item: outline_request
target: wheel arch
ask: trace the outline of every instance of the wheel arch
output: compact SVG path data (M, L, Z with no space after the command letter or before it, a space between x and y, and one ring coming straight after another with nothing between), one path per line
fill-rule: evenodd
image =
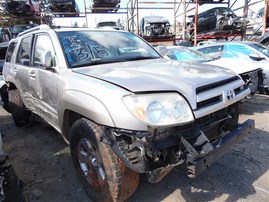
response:
M62 134L68 141L70 137L70 131L73 123L77 120L83 117L92 121L98 124L114 127L115 125L111 116L108 110L102 102L95 97L91 95L87 94L83 92L74 91L64 92L61 98L59 104L59 122Z

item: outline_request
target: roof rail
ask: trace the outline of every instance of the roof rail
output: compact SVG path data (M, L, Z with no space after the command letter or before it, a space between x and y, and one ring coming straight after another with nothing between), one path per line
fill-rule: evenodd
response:
M24 34L30 33L34 31L45 29L50 29L50 27L46 24L41 24L41 25L28 29L18 34L18 38L20 36L26 35Z

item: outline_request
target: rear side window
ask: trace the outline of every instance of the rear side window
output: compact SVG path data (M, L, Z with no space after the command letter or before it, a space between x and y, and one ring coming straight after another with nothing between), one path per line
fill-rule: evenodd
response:
M30 62L30 58L31 42L31 36L27 37L23 39L22 39L19 49L17 56L17 58L16 63L27 66L29 66Z
M10 62L12 58L13 54L17 44L18 43L14 41L10 43L7 50L6 55L6 60L4 61L9 62Z

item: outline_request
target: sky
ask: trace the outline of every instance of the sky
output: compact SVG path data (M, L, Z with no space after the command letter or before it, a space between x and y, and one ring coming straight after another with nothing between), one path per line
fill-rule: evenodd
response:
M86 26L85 7L86 7L86 11L88 12L87 17L87 23L89 28L94 28L98 22L105 21L120 21L126 28L127 24L127 3L131 0L121 0L120 7L119 11L117 13L95 14L91 13L90 6L91 1L75 0L81 13L80 17L74 18L55 18L54 21L55 25L67 26L71 26L77 23L79 27ZM174 12L172 4L166 4L161 2L174 2L174 0L137 0L143 2L156 2L153 4L145 4L139 3L139 7L148 8L146 9L139 9L139 17L156 15L154 16L165 16L170 22L172 25L174 22ZM227 4L206 4L198 7L198 12L202 12L211 8L218 6L227 7ZM259 8L264 7L264 1L256 0L251 0L250 3L260 2L254 5L250 6L250 9L255 12L257 12ZM236 2L232 8L235 9L243 6L245 1L244 0L230 0L230 4L233 4L234 1ZM236 11L237 16L242 16L243 15L243 9ZM176 19L177 22L182 22L182 15L178 17ZM177 15L182 13L183 6L180 6ZM187 15L193 15L195 10L191 10L193 11L187 13ZM195 7L195 4L190 4L188 9ZM86 6L84 4L86 1ZM180 0L177 1L180 2ZM227 2L227 0L224 1Z

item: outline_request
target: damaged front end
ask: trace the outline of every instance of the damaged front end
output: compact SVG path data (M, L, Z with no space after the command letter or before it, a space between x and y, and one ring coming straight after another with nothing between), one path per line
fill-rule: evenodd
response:
M231 32L232 34L235 33L241 33L246 25L248 21L237 16L233 14L229 14L223 15L224 14L219 14L218 16L217 14L217 19L216 30L225 30Z
M237 125L238 119L238 102L226 108L196 120L196 121L188 124L167 128L152 129L148 131L135 131L113 128L106 128L106 136L101 137L100 140L102 143L110 145L112 149L129 168L139 173L147 173L148 179L152 184L160 181L176 166L186 162L188 175L190 177L194 177L198 175L225 153L237 142L246 136L254 127L254 120L249 120L241 124Z

